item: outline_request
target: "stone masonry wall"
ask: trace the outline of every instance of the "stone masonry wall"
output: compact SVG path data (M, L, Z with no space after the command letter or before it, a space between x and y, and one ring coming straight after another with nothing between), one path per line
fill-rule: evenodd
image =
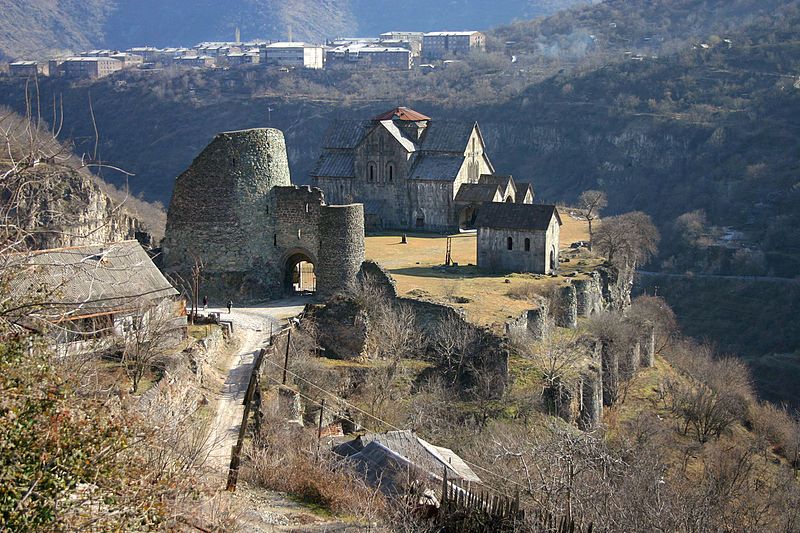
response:
M283 132L272 128L220 133L177 180L169 210L166 234L163 247L165 271L188 280L196 257L203 262L202 294L217 300L244 300L278 298L290 287L290 269L300 259L311 261L316 267L318 292L324 297L346 290L354 280L364 258L363 208L360 204L345 206L327 206L321 191L317 188L291 186Z
M268 195L273 187L291 184L283 133L273 129L254 129L244 131L221 133L206 147L187 170L177 179L169 208L166 233L163 246L165 270L187 277L196 257L203 261L205 277L212 296L221 298L270 293L264 281L274 277L275 273L269 265L274 263L274 252L269 241L274 231L272 220L264 216L268 209Z
M348 292L355 282L364 259L365 254L364 233L364 213L362 203L343 206L322 206L319 220L320 248L316 272L317 278L317 290L321 298L328 298L336 294Z

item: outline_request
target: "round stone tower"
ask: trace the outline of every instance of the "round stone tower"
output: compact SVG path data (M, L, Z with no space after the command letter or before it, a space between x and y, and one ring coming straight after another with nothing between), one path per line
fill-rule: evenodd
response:
M355 281L365 257L364 240L364 213L362 204L335 206L323 206L320 211L318 264L316 269L317 283L317 291L320 297L327 298L341 292L346 292Z
M163 244L165 271L188 275L197 258L203 263L204 293L221 299L264 296L268 288L263 286L264 280L273 277L274 250L272 240L274 231L269 214L269 192L276 186L291 185L284 135L280 130L264 128L218 134L186 171L177 178L169 208L165 238Z

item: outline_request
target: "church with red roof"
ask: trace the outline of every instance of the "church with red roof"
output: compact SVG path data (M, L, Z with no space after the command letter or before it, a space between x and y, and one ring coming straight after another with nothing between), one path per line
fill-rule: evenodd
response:
M486 146L478 122L437 120L408 107L396 107L367 120L338 120L331 125L320 156L311 175L314 184L323 191L326 201L332 204L364 203L367 229L392 229L449 232L473 228L481 205L486 202L533 203L533 190L530 184L515 181L512 176L498 176L486 150Z

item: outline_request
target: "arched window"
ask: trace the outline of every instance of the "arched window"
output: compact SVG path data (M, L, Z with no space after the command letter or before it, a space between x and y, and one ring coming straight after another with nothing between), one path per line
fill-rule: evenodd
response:
M305 212L308 213L310 212L310 205L311 204L307 203L305 205Z
M509 250L513 250L513 241L512 237L509 236L507 239L507 249Z
M371 183L375 180L375 164L373 163L369 163L368 166L368 178Z
M388 180L391 184L393 182L394 174L394 164L390 162L390 163L387 164L387 170Z
M277 234L274 234L273 237L273 245L276 246L277 246Z
M510 196L508 196L505 201L507 203L513 203L513 198Z
M530 247L530 240L529 238L525 238L524 243L524 250L527 252L529 252L531 248Z
M302 237L301 229L298 229L297 232L297 238L299 239L303 238Z

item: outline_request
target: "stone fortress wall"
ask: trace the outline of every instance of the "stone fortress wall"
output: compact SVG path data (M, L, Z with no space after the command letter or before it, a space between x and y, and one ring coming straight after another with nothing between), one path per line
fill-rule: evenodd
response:
M300 260L315 264L318 292L326 297L345 289L354 280L364 258L363 207L359 204L344 206L328 206L318 188L292 186L283 133L277 129L262 128L218 134L177 180L169 210L163 249L165 272L189 281L196 257L204 265L200 292L215 301L272 299L283 296L291 286L291 271Z

